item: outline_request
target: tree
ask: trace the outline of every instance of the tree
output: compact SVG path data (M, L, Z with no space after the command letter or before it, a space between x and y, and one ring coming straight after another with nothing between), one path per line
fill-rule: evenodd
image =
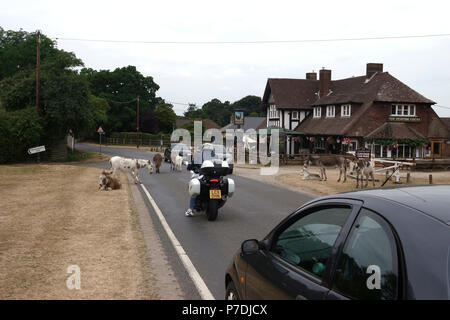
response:
M238 110L243 110L245 115L248 116L253 113L253 116L265 116L265 113L260 110L261 98L257 96L255 96L249 95L239 100L234 102L232 105L233 110L240 109Z
M205 119L206 117L205 113L203 112L202 108L198 108L195 104L189 104L188 110L184 112L184 117L192 119L196 118Z
M207 118L212 120L221 126L224 126L229 123L229 120L232 113L232 108L229 101L226 101L223 103L218 99L215 98L208 102L203 105L202 109Z
M108 113L108 120L107 129L110 131L130 131L135 126L137 107L136 97L140 96L140 107L141 113L150 109L154 110L156 105L165 102L160 98L155 96L159 87L150 76L145 77L138 71L134 65L121 68L117 68L113 71L105 70L96 71L92 69L81 69L81 75L85 77L89 83L89 88L93 94L107 100L111 107Z
M159 125L159 129L163 132L167 133L172 132L175 126L177 117L174 111L173 110L173 106L169 104L159 104L161 105L157 105L155 111L155 115L158 121Z

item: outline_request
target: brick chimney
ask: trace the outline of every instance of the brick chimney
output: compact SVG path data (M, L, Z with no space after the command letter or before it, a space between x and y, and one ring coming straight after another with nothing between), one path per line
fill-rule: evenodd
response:
M317 80L317 73L315 72L308 72L310 73L306 73L306 79L309 80Z
M367 63L366 68L366 76L367 78L371 78L375 73L382 73L383 71L383 64L381 63Z
M323 68L319 71L320 91L320 97L326 96L329 92L331 84L331 70L328 70Z

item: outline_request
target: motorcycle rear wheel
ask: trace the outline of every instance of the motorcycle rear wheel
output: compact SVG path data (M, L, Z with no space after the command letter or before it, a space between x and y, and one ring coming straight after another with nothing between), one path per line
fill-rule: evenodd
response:
M208 205L208 207L206 213L209 221L215 221L218 215L218 200L212 199L210 199Z

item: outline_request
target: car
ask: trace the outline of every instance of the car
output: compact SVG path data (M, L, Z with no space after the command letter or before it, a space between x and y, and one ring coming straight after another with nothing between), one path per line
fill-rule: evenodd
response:
M328 196L311 201L296 210L282 221L262 240L251 239L244 241L227 269L225 276L226 300L262 299L333 300L362 299L366 300L429 299L450 299L450 185L427 185L371 189Z

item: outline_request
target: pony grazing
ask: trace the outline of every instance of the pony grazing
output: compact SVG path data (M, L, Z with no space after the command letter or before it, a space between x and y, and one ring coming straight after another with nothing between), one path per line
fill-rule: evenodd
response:
M320 170L320 175L322 180L326 181L327 179L326 171L325 167L339 167L339 177L337 182L340 182L343 174L344 177L342 182L346 182L347 176L346 169L347 171L347 160L345 155L329 154L325 154L323 155L309 155L305 162L306 168L310 165L314 165L319 166Z

